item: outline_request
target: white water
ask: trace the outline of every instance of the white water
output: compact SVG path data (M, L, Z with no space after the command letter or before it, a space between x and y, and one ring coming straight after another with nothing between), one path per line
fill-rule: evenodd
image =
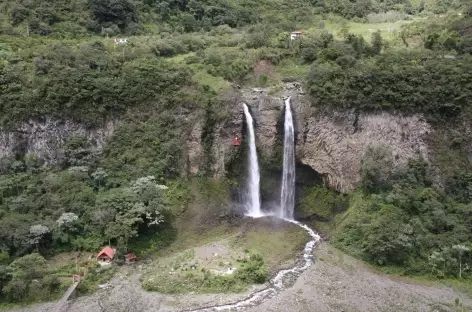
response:
M295 159L294 136L294 127L292 114L290 104L290 97L285 100L284 140L283 167L282 185L281 188L281 197L279 217L286 219L293 220L294 216L295 194Z
M270 280L268 287L259 291L254 292L245 298L236 302L224 305L207 307L193 310L189 312L241 311L240 310L258 305L264 301L272 298L285 288L284 282L287 282L287 277L297 277L313 264L313 248L320 239L319 235L306 225L294 220L295 174L294 128L292 115L290 105L290 97L285 102L286 107L284 128L285 132L284 147L283 176L283 180L281 194L281 205L279 216L287 222L293 223L307 231L310 238L303 251L302 255L292 268L279 271L274 278ZM250 149L249 158L249 192L248 215L258 217L263 216L260 210L259 187L259 182L260 178L255 145L255 140L252 116L250 114L246 104L244 104L244 111L246 116L248 128Z
M249 136L249 152L248 157L249 167L247 187L246 202L245 201L247 216L256 217L260 217L264 215L261 213L260 192L260 177L257 153L256 148L255 136L254 129L254 124L253 119L246 104L244 104L244 111L246 119L247 128Z
M315 245L320 240L320 236L307 226L299 222L289 219L285 219L285 221L295 224L306 230L310 237L310 241L305 246L302 256L291 269L280 270L275 277L269 282L271 284L267 288L253 293L247 297L234 303L218 306L208 307L199 309L191 310L191 312L199 312L232 311L238 311L258 305L264 301L272 298L285 288L284 283L287 277L293 276L297 277L313 264L313 257L312 253Z

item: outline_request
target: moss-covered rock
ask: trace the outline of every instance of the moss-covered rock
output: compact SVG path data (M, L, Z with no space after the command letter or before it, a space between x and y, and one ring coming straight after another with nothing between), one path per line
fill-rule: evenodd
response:
M347 203L345 196L323 186L315 185L316 186L302 188L299 198L296 213L297 218L315 218L328 220L337 212L341 211L346 207Z

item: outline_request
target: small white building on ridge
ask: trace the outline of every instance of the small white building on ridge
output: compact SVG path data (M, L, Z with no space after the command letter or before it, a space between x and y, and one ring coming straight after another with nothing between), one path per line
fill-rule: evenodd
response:
M301 37L302 36L302 32L300 31L293 31L292 33L291 31L290 38L292 41L297 39Z

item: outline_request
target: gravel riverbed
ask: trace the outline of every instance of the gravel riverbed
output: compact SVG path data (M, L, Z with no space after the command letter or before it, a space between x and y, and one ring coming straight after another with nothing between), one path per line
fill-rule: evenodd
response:
M443 285L426 285L393 277L375 272L365 264L331 247L324 242L315 248L315 264L302 274L292 287L285 289L274 297L257 306L243 310L249 312L306 312L310 311L317 312L339 311L350 312L380 311L445 312L472 311L472 297ZM134 312L148 311L163 312L173 312L184 311L194 308L233 302L246 297L249 293L204 295L190 294L174 296L148 292L141 289L137 274L130 272L122 272L109 282L113 288L98 291L93 295L81 297L70 302L68 312L115 312L119 311ZM53 311L54 303L49 303L10 311L39 312ZM260 286L250 291L264 287ZM457 298L460 306L456 305Z

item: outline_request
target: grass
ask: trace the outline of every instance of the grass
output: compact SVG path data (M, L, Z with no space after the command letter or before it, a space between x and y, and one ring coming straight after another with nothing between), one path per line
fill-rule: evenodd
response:
M174 62L178 64L185 64L185 59L188 57L194 56L197 54L194 52L190 52L188 53L180 54L166 59L172 62Z
M198 66L197 64L194 64L190 66L194 71L194 73L193 78L197 81L202 85L206 85L208 86L215 91L221 91L229 88L230 87L230 83L228 81L221 77L216 77L209 74L202 66Z
M236 234L237 228L230 228L223 225L218 226L203 232L185 231L178 233L176 239L169 247L159 250L156 256L160 257L164 256L168 256L177 253L181 251L195 246L199 246L204 245L210 242L225 239Z
M462 279L463 280L455 279L444 279L446 280L441 280L440 283L458 290L470 296L472 296L472 283L470 280Z
M250 230L242 236L237 238L233 241L233 248L236 248L253 250L262 256L267 264L271 272L274 272L278 270L288 262L292 262L297 254L302 250L304 245L308 240L308 236L305 231L294 225L290 225L281 223L279 227L256 227Z
M222 77L217 77L210 75L202 64L190 64L186 66L191 68L194 74L193 76L194 80L198 81L202 85L207 85L212 89L217 92L226 89L230 87L230 83ZM191 53L180 54L166 59L172 62L183 65L185 62L186 58L197 55L195 52L189 52Z
M165 258L160 258L158 262L148 268L147 273L142 276L142 284L144 288L149 291L156 291L169 294L192 293L209 293L232 292L240 292L246 290L250 282L241 278L239 274L222 274L227 269L237 266L238 270L243 270L244 259L250 257L232 250L228 253L219 254L213 253L215 244L211 243L206 247L198 247L199 250L198 255L195 249L189 249ZM265 265L260 263L255 267L250 267L251 270L255 270L260 267ZM221 241L219 241L217 250L224 249Z
M324 28L332 32L336 40L342 39L341 34L341 29L345 26L352 33L358 35L362 35L366 41L370 41L371 37L374 32L380 31L383 39L391 43L394 42L400 42L397 36L403 25L409 24L415 20L402 20L394 22L372 23L362 23L346 20L338 17L333 19L323 20ZM311 27L306 30L306 33L309 33L319 29L319 27ZM416 21L421 18L416 18Z
M402 25L410 23L411 21L402 20L397 22L387 23L389 22L383 23L356 23L352 22L348 24L348 26L351 32L358 35L363 35L364 39L369 40L374 32L381 31L382 37L388 41L393 41L396 35L400 30Z
M287 81L293 81L297 80L304 79L308 73L311 65L306 64L302 64L292 59L283 59L276 67L276 71L282 76L282 80Z
M78 287L78 291L81 295L93 293L94 291L98 289L98 285L102 284L108 281L113 277L117 270L116 265L109 265L109 266L94 268L96 269L89 269L85 278L81 282Z
M365 40L369 41L373 33L380 30L382 37L388 41L392 41L397 38L394 36L400 31L402 26L412 22L412 20L402 20L394 22L374 23L361 23L349 21L342 23L331 21L327 20L329 21L325 21L325 28L333 32L334 37L337 39L342 39L340 32L344 24L348 28L349 32L359 35L363 36Z
M147 273L143 274L142 285L147 290L165 293L206 293L239 292L246 290L252 283L266 281L260 277L275 272L287 265L288 261L292 262L308 240L307 234L301 229L294 225L275 221L243 219L238 227L220 225L206 231L197 232L194 230L184 231L178 235L174 243L157 254L154 264L147 268ZM235 273L226 275L221 272L234 267L238 268ZM218 254L213 252L217 250Z

